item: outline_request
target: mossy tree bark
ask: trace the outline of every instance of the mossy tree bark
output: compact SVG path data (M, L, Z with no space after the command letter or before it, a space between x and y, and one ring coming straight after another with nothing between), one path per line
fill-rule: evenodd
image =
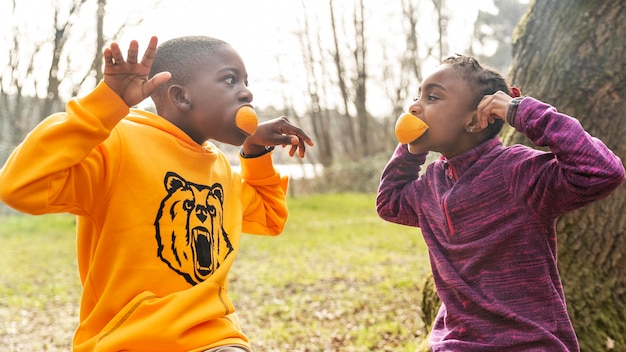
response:
M549 103L562 112L578 118L585 129L605 142L622 160L626 160L626 47L626 1L580 0L557 1L535 0L518 26L513 42L513 62L509 76L512 83L521 88L523 93ZM626 351L626 186L622 186L608 198L561 217L557 223L559 247L559 267L566 293L569 311L583 351ZM528 144L524 136L508 128L502 139L506 144L519 143Z
M532 96L556 107L560 111L577 118L589 133L603 140L622 160L626 159L626 45L626 1L580 0L555 1L551 0L537 0L530 3L529 10L516 29L513 45L513 61L509 75L510 83L521 88L523 95ZM568 309L581 345L581 351L626 351L626 185L622 185L609 197L559 218L557 225L558 233L559 267L568 303ZM501 135L505 144L520 143L530 145L526 137L508 127ZM437 309L432 296L424 298L432 309ZM425 312L424 317L434 317L434 312ZM428 287L433 283L426 281Z

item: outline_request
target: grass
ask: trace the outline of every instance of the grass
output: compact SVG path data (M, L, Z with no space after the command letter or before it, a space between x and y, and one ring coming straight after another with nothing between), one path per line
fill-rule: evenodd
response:
M80 289L76 264L74 227L75 219L68 215L49 215L36 217L16 215L0 217L0 345L3 351L69 351L72 335L77 322Z
M278 237L244 236L238 258L230 276L230 291L243 326L256 351L414 351L426 334L419 314L420 284L429 267L426 249L418 230L384 222L378 218L374 208L374 194L330 194L293 197L289 198L290 216L285 232ZM38 217L13 215L0 219L0 345L9 346L9 351L33 350L68 351L77 319L80 290L77 277L74 240L74 219L67 215L49 215Z

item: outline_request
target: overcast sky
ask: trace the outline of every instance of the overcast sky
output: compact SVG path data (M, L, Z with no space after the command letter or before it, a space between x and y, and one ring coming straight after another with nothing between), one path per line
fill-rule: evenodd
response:
M128 28L122 36L116 39L124 49L132 38L139 41L141 51L151 35L157 35L160 41L183 35L209 35L225 40L234 46L246 63L256 104L261 106L275 105L281 101L286 90L294 91L293 85L305 85L301 61L302 55L295 33L301 28L305 6L307 16L313 27L323 35L328 28L328 0L202 0L108 0L105 32L110 33L124 23L134 23L140 18L144 19L142 23ZM403 45L402 23L399 18L401 0L365 0L366 12L366 30L371 41L368 45L368 56L373 60L382 60L382 46ZM447 0L447 5L452 11L448 30L450 34L449 53L466 52L479 6L484 9L492 8L492 1ZM16 24L24 34L42 30L50 16L50 0L39 0L17 1L21 11L13 17L8 10L12 0L0 0L0 31L7 34L7 29ZM431 43L436 41L433 20L435 15L429 8L431 1L421 0L425 12L420 18L420 35L424 37L433 36ZM335 0L338 16L342 15L342 8L351 7L355 1ZM0 52L6 52L5 45L6 37L0 44ZM278 82L279 75L283 76L288 82ZM97 0L89 0L94 6ZM350 17L344 16L344 20L349 21ZM5 64L1 56L0 64ZM95 12L84 11L89 15Z

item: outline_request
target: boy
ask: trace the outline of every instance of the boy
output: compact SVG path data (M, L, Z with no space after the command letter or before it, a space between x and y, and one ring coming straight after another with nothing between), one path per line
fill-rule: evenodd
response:
M271 154L274 145L291 145L290 156L298 151L301 158L312 141L302 130L281 117L258 125L256 132L238 125L235 117L241 107L250 107L253 97L247 86L247 73L242 59L228 43L209 37L181 37L166 42L157 49L157 39L153 36L142 59L138 63L138 43L131 42L126 60L116 42L104 51L104 80L87 96L69 101L66 112L52 115L37 126L14 152L0 172L0 199L18 210L33 214L68 212L77 215L77 250L79 274L83 288L79 324L73 340L74 351L250 351L249 342L238 325L234 307L228 297L227 275L238 250L241 232L274 235L281 233L287 217L286 198L287 179L273 169ZM241 146L241 174L234 172L226 158L209 139ZM151 95L158 114L129 108Z

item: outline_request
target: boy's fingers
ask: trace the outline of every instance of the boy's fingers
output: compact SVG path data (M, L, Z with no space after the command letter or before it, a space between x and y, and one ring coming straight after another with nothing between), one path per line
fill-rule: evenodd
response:
M152 36L150 40L149 44L143 56L141 63L146 66L151 66L153 60L156 53L156 50L158 42L158 38L156 36Z
M171 76L170 72L160 72L153 77L144 84L143 92L146 97L152 94L153 91L160 86L168 81L171 77Z
M305 143L311 146L313 146L313 142L311 138L300 128L291 125L293 129L293 130L292 134L296 137L297 137L299 141L297 142L295 141L291 144L300 143L303 145Z
M120 46L116 43L112 43L110 47L110 50L112 55L113 61L114 59L113 64L121 63L124 62L124 59L119 47Z
M309 144L307 145L313 146L313 142L311 138L305 133L301 129L297 128L294 133L294 136L298 138L298 143L299 143L304 146L304 144Z
M134 40L130 43L127 56L127 62L131 64L135 64L137 63L138 51L138 45L137 41Z
M110 65L113 64L113 59L112 54L110 48L106 48L103 53L104 59L106 65Z

